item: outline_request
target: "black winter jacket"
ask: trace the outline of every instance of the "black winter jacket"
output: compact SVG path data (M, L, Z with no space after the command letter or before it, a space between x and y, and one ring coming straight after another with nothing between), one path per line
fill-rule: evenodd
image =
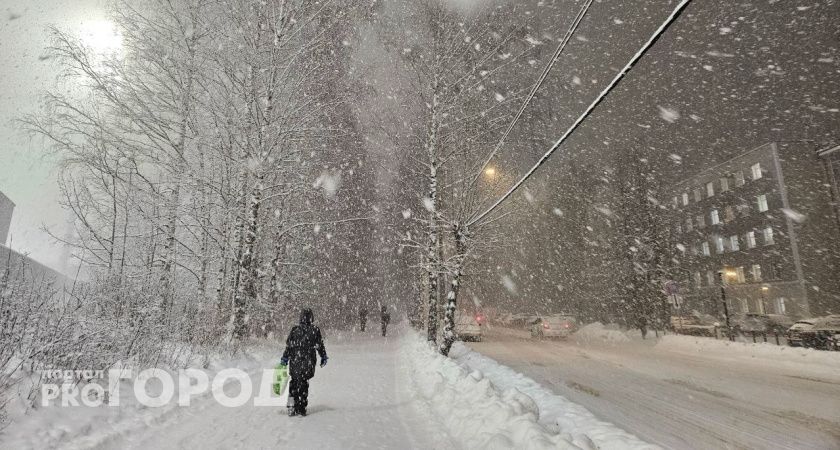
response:
M300 324L292 328L287 339L283 358L289 360L289 370L292 378L302 378L309 379L314 376L316 361L316 351L323 362L327 357L321 332L319 328L313 324L313 313L309 310L304 310L301 315Z

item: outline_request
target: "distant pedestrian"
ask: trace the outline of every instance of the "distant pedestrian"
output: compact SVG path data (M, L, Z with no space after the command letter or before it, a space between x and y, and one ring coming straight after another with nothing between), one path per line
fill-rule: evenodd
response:
M308 403L309 380L315 375L316 353L320 356L320 366L324 368L328 359L325 349L320 329L314 325L314 315L310 309L304 308L301 313L299 324L293 327L286 341L286 346L280 364L288 365L291 378L289 388L290 403L289 408L289 416L306 416L306 410Z
M365 307L361 307L359 311L360 331L364 332L366 328L366 326L368 311Z
M381 325L382 337L386 336L387 330L387 326L390 321L390 315L387 309L387 306L382 305L381 310L381 315L380 317L381 321Z
M641 332L642 338L646 340L647 330L647 321L646 317L642 316L640 316L637 321L637 325Z

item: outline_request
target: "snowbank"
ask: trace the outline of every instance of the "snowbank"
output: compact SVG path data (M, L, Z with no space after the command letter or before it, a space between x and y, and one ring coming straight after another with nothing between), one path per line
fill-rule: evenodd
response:
M120 389L120 407L101 406L91 407L83 405L62 407L57 400L50 406L25 411L20 408L13 408L9 418L11 423L0 432L0 449L91 448L105 445L120 437L154 425L174 420L191 408L180 408L173 402L157 408L149 408L139 403L134 395L130 380L123 380ZM204 367L211 377L224 368L235 367L256 374L265 369L265 361L278 359L277 345L260 341L251 347L242 349L235 358L216 354L207 361L196 360L192 367ZM214 404L209 391L193 398L195 408L200 409ZM167 370L170 375L177 380L175 372Z
M657 350L664 350L690 354L701 354L721 359L730 359L739 363L750 362L765 363L775 365L788 365L797 369L825 372L836 374L840 371L840 352L825 351L799 347L781 346L770 343L757 343L735 342L704 337L699 337L669 334L660 338L656 346Z
M410 378L416 395L424 400L439 418L449 434L466 448L564 448L601 449L656 448L643 442L612 425L599 421L582 407L544 389L535 382L512 370L474 352L459 343L453 347L450 358L443 357L433 350L415 334L409 333L405 338L403 356L410 371Z
M630 338L615 325L605 325L599 322L594 322L581 327L574 335L575 340L581 343L589 343L598 341L612 343L617 343L630 341Z
M408 332L404 338L404 351L402 355L409 370L413 392L428 405L452 438L465 448L500 449L518 448L541 449L557 448L564 449L591 448L585 445L579 445L547 430L537 422L539 411L533 400L515 389L500 391L478 371L468 371L461 367L453 360L442 356L433 350L414 333Z
M583 407L549 391L535 381L492 359L473 351L460 343L456 343L449 355L465 370L474 370L484 374L485 379L489 379L497 389L518 391L533 400L539 411L538 422L565 440L570 441L583 448L616 449L655 449L659 447L644 442L614 425L599 420Z

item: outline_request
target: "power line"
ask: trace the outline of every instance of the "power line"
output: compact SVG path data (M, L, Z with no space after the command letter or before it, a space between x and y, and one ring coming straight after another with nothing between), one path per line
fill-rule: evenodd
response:
M486 159L469 185L473 185L502 146L529 103L531 101L551 70L574 33L594 0L587 0L572 23L558 46L549 62L541 74L537 82L531 90L515 116L497 143L493 150Z
M682 0L668 17L647 41L598 96L570 127L540 159L526 174L489 208L468 222L466 226L471 226L492 212L525 182L559 147L581 124L639 60L677 19L692 0Z

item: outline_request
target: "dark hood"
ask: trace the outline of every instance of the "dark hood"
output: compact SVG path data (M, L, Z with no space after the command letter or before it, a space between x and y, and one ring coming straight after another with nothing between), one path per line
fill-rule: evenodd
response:
M307 308L306 308L301 311L300 320L300 324L303 325L312 325L314 321L314 315L311 309Z

